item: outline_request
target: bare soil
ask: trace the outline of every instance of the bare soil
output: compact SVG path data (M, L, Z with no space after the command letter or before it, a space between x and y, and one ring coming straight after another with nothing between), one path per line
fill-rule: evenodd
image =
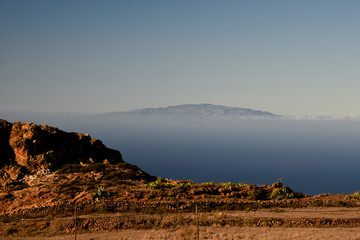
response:
M199 239L229 240L242 239L246 240L251 239L286 240L291 239L340 239L356 240L360 239L360 228L274 228L264 227L260 228L248 227L243 228L233 227L200 227ZM150 240L180 240L195 239L196 227L188 227L175 230L168 230L164 229L156 230L124 230L112 232L88 233L77 235L77 240ZM59 240L75 239L73 234L64 235L49 237L45 237L5 238L0 238L1 239L18 239Z

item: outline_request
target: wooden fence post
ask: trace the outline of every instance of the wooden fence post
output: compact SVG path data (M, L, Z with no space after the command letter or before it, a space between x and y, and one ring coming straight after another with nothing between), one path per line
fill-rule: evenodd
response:
M196 240L199 240L199 219L198 206L196 204L195 208L196 207L195 211L196 209Z
M74 240L78 239L77 238L77 210L76 201L75 203L75 217L74 221L75 219L74 223L75 227L74 232Z

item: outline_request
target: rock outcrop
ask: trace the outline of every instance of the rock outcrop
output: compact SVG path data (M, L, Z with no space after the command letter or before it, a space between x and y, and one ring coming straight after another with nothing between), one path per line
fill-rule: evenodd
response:
M20 179L27 174L31 174L51 172L66 164L81 163L81 164L106 162L107 163L118 163L123 162L121 152L107 148L100 140L93 139L87 134L61 131L57 128L44 125L40 126L33 123L24 123L20 122L12 123L0 119L0 185L4 186Z

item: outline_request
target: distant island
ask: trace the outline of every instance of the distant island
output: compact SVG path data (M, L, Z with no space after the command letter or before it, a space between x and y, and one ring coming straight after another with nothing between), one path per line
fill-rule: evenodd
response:
M109 112L102 114L108 116L135 116L152 117L165 116L203 118L278 118L282 116L268 112L257 110L247 109L249 108L230 107L218 105L208 104L184 104L182 105L173 106L154 108L146 108L129 111Z

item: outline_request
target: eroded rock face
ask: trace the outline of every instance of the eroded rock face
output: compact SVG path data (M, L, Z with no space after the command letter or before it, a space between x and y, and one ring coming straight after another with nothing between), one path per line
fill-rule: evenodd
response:
M23 122L11 123L0 119L0 184L4 186L12 182L20 179L27 173L33 174L39 171L50 171L55 170L63 165L71 163L94 163L101 162L116 163L123 162L122 157L119 151L113 150L108 148L99 140L93 139L87 134L61 131L57 128L44 125L40 126L33 123L21 123Z

